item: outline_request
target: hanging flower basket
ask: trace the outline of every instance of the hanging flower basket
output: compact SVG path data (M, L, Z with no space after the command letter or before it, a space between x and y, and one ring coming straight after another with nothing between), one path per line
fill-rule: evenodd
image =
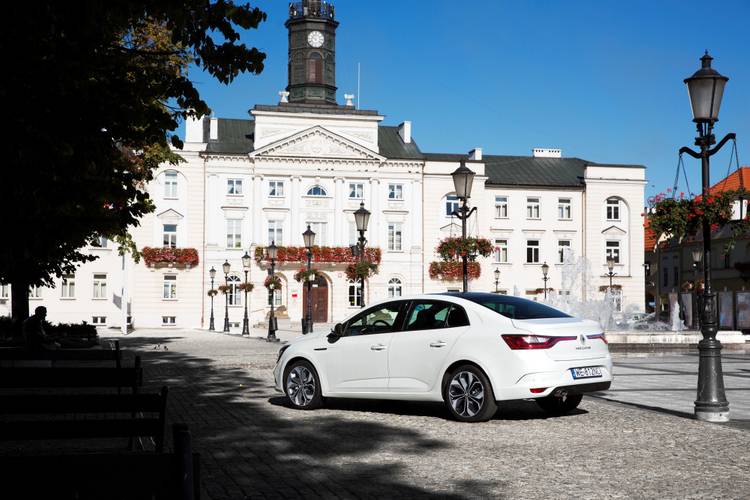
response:
M314 281L318 272L315 268L308 271L306 268L303 268L293 275L294 279L298 282Z
M160 248L144 247L141 253L147 266L153 266L159 264L164 264L179 265L189 267L196 266L199 262L199 258L197 250L193 248L170 248L172 247Z
M207 295L210 297L214 297L218 294L217 290L213 289L212 289L208 291Z
M230 287L231 286L225 285L221 285L217 287L217 288L220 293L225 294L229 293Z
M326 247L316 246L312 248L312 262L339 263L357 263L358 257L353 256L349 247ZM306 247L278 246L276 262L281 263L295 262L302 263L307 262L307 251ZM382 255L380 248L374 247L365 247L365 259L376 264L380 263ZM254 252L255 262L270 261L266 256L266 251L265 247L256 247Z
M452 281L457 280L462 280L463 272L462 262L453 261L443 262L436 261L430 263L429 270L429 275L431 279ZM481 268L478 262L468 262L467 267L467 275L469 280L471 280L479 278L481 274Z
M244 291L251 292L254 288L254 284L249 282L245 283L244 282L236 286L240 291Z
M273 275L275 276L269 276L265 279L264 284L265 287L270 290L282 290L282 281L279 276Z
M361 279L366 279L378 273L378 265L374 263L365 261L361 261L347 266L345 273L348 280L353 281Z
M472 262L477 256L488 257L493 253L493 248L492 244L489 240L484 238L468 237L465 239L458 237L449 237L442 240L436 248L436 251L443 261L453 261L460 260L463 256L467 256Z

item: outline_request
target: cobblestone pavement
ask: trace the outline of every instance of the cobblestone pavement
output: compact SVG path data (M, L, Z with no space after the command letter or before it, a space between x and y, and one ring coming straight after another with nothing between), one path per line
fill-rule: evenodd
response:
M254 339L196 331L138 331L120 339L124 347L143 356L146 382L154 387L169 384L169 420L188 423L201 458L204 499L289 498L747 498L750 490L750 432L744 429L707 423L595 398L585 398L577 412L566 417L546 418L531 401L505 404L491 422L463 425L448 419L442 405L375 401L329 401L327 408L308 412L289 409L272 386L272 369L279 346Z

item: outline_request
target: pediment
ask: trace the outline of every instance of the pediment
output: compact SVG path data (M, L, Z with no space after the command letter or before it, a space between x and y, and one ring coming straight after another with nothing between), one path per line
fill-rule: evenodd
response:
M158 214L156 217L162 220L179 220L185 217L174 209L169 209L165 211Z
M385 158L377 153L320 126L315 126L267 145L251 153L250 156L260 158L269 157L339 159L373 161L384 162Z
M602 234L609 235L622 235L627 234L626 231L614 225L608 227L602 231Z

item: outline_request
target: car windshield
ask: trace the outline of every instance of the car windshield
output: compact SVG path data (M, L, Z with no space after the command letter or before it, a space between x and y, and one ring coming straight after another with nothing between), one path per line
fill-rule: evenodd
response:
M488 308L507 318L521 320L551 318L567 318L571 316L551 307L536 302L521 298L511 296L488 294L479 294L475 297L468 293L464 298Z

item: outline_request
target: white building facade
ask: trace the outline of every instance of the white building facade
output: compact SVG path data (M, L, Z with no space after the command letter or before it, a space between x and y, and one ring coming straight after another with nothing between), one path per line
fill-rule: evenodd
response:
M305 263L299 259L303 231L310 225L320 249L312 266L319 272L311 295L316 323L339 321L365 304L390 296L460 289L460 282L431 279L428 270L440 239L461 234L460 222L449 214L456 205L451 174L463 162L476 173L470 204L478 209L468 222L468 234L492 240L494 255L478 259L482 275L469 283L470 290L495 291L494 269L502 271L498 290L538 299L543 263L550 264L549 286L558 292L592 297L591 290L560 290L562 261L571 254L587 259L596 279L582 286L598 288L608 283L606 257L615 258L621 304L644 309L643 228L644 166L603 165L563 156L559 150L536 150L528 157L484 155L478 147L464 155L421 152L413 138L409 120L397 126L383 126L384 115L363 109L335 103L335 18L328 4L304 1L289 10L289 83L278 105L255 105L248 120L207 118L187 121L182 164L160 167L147 189L157 208L132 231L139 248L183 250L176 262L158 256L137 262L121 258L111 245L90 250L102 258L81 266L74 276L59 280L55 289L32 290L33 300L48 307L51 322L87 321L106 326L120 326L128 315L134 327L208 328L212 301L209 291L225 284L229 293L214 296L215 328L221 331L226 313L232 331L240 330L246 304L252 325L266 322L271 299L279 315L299 323L304 313L304 286L293 278ZM353 214L362 204L372 213L366 235L368 247L380 249L379 271L366 282L364 298L358 284L347 279L346 269L353 259L348 248L357 240ZM272 241L283 250L275 269L283 284L272 297L263 285L270 269L260 255ZM256 287L247 295L236 287L246 279L241 260L246 251L253 258L246 277ZM5 287L0 298L0 314L10 314L9 296ZM225 276L221 266L227 262L231 271ZM208 271L217 270L213 285ZM124 293L129 313L122 309Z

